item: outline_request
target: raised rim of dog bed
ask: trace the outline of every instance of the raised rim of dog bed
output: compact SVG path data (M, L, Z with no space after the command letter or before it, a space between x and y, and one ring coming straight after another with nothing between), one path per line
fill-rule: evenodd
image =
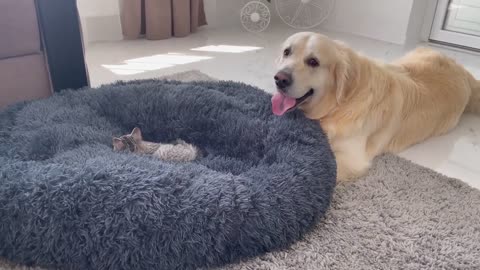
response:
M235 82L201 82L183 83L175 81L145 80L106 85L94 90L66 91L47 99L13 106L0 114L0 256L21 264L70 269L191 269L221 265L288 246L303 236L326 213L335 184L335 160L326 138L318 124L305 118L299 111L284 117L276 117L271 112L270 95L254 87ZM135 126L140 126L147 140L165 142L180 138L201 148L204 156L193 163L170 163L146 156L112 152L111 136L125 134Z

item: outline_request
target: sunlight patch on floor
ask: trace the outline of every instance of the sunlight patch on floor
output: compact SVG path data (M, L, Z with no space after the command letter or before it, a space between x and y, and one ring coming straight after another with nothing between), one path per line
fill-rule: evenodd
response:
M193 51L215 52L228 53L242 53L246 52L260 50L264 48L260 47L248 46L243 46L223 45L211 45L207 46L190 49Z
M162 69L172 67L176 65L181 65L193 63L214 58L209 56L204 56L188 55L177 53L167 53L169 54L164 54L154 55L145 57L130 59L123 62L126 64L112 65L108 65L104 64L101 66L105 68L117 75L131 75L143 73L149 71L153 71Z

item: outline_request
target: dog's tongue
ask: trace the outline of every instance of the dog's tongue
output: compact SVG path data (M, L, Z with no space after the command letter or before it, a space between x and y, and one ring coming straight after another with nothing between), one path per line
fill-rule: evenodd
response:
M286 96L281 93L277 92L272 98L271 100L272 104L272 110L275 115L280 116L284 114L290 109L294 107L296 104L296 100L297 99Z

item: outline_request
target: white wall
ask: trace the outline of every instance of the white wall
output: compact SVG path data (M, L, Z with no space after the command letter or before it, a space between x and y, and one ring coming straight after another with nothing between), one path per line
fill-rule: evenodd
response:
M77 0L77 4L78 8L82 10L82 16L88 17L95 16L108 16L116 14L119 14L119 4L118 0L100 0L102 1L94 0Z
M240 26L240 11L244 3L244 0L206 0L208 4L205 5L205 9L207 17L208 24L212 27L225 27ZM215 11L211 10L212 7L214 7Z
M403 44L406 40L407 32L413 0L336 0L335 8L329 18L324 25L325 28L336 31L351 33L397 44Z
M217 23L217 0L204 0L204 5L207 21L209 25L216 25Z
M79 11L85 44L97 41L102 41L121 40L122 36L119 13L119 0L77 0L77 6Z
M335 0L335 7L329 18L321 27L330 30L349 33L398 44L414 43L418 41L423 23L427 0ZM76 0L79 9L85 40L89 42L108 40L118 40L122 39L119 15L119 0ZM212 27L240 27L239 13L246 1L240 0L204 0L208 24ZM271 3L270 7L273 15L272 24L282 23L276 16L275 6Z
M404 44L417 37L423 24L423 13L425 12L426 0L335 0L335 7L331 15L321 27L330 30L354 34L388 42L399 44ZM206 0L212 2L216 2L215 11L211 14L216 14L215 19L215 26L227 26L240 25L239 16L239 12L245 1L233 0ZM270 6L272 14L276 17L276 10L272 3ZM274 18L272 23L282 23L278 18Z
M408 46L413 46L417 45L419 41L423 42L428 41L431 25L433 21L433 16L435 12L436 2L435 0L414 0L411 13L408 27L407 32L405 44Z

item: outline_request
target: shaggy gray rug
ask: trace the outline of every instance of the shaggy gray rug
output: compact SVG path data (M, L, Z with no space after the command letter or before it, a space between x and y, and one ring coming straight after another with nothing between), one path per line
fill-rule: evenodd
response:
M367 176L352 183L341 183L337 187L332 206L325 220L312 232L302 240L285 250L272 253L240 263L221 268L223 270L257 269L262 270L305 269L319 270L324 269L355 270L386 269L480 269L480 191L469 187L460 181L446 177L393 155L386 155L376 159L372 168ZM28 268L13 268L4 265L1 269L32 270ZM188 77L205 76L195 72L189 72Z
M242 263L220 269L225 270L244 270L249 269L262 270L279 269L346 270L397 269L407 270L430 269L467 269L476 270L480 269L480 191L470 187L458 180L449 178L393 155L386 155L376 159L373 167L367 176L354 182L338 184L332 206L324 221L309 235L286 250L271 253Z

